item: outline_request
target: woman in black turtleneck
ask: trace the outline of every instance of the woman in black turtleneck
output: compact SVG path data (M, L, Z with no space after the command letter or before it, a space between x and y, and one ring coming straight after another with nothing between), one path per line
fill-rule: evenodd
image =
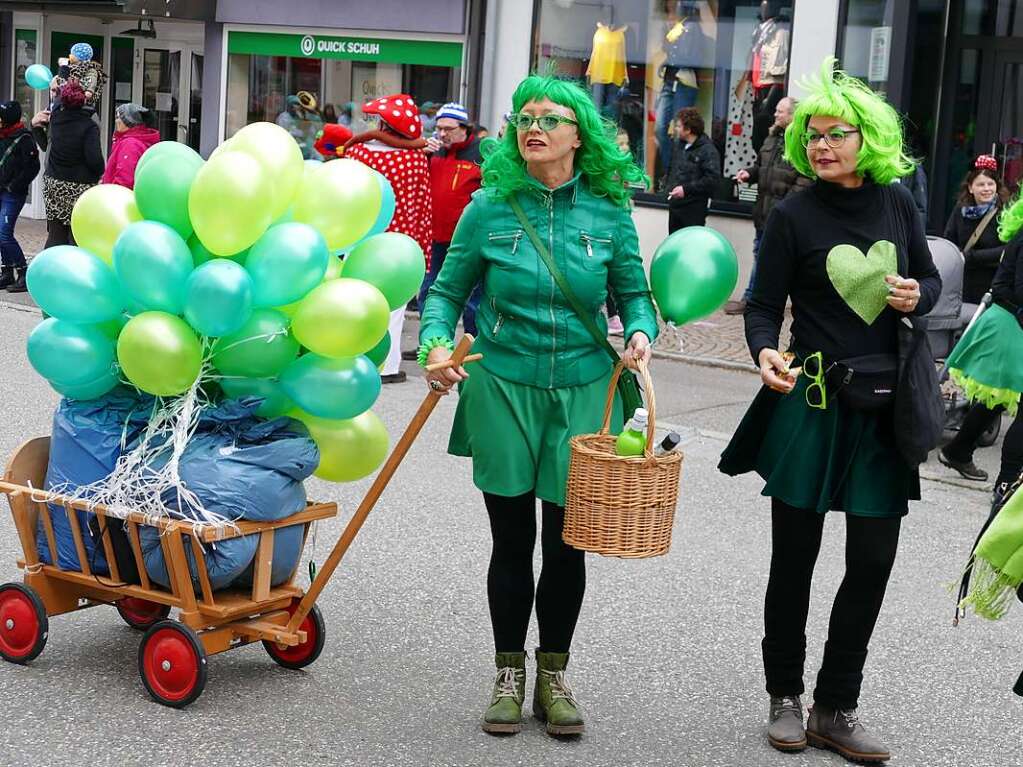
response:
M856 712L868 644L881 607L897 549L901 521L911 499L919 499L919 474L896 450L892 404L873 410L855 408L842 396L833 363L867 355L897 354L897 324L903 314L926 314L942 289L911 194L894 180L912 171L913 165L903 152L899 119L891 107L859 81L834 71L830 59L810 96L801 102L786 133L786 157L801 173L816 179L811 189L778 203L767 221L759 253L758 272L745 317L747 340L765 383L722 456L721 470L732 475L755 470L767 481L762 494L772 497L772 560L765 604L765 634L762 647L770 706L768 736L771 746L788 752L808 745L835 750L850 760L882 761L890 757L886 747L860 725ZM802 702L805 631L814 565L819 551L826 512L844 512L846 520L846 574L832 607L829 632L808 720L804 728ZM779 350L779 335L787 299L792 301L791 365ZM810 377L817 352L826 375L823 393Z

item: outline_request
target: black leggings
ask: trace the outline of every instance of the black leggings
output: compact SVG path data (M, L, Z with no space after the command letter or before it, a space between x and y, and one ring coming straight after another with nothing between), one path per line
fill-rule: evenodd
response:
M490 521L493 543L487 583L489 606L497 652L524 652L527 631L534 600L533 556L536 536L536 500L533 493L512 497L483 494ZM540 649L547 652L568 652L580 611L585 589L584 553L562 542L564 508L542 501L542 567L535 593Z
M992 410L979 403L973 405L967 413L956 437L944 447L945 454L955 460L967 462L972 460L980 436L991 424L993 418L1000 418L1005 409L1001 407ZM1003 483L1013 484L1023 470L1023 407L1021 407L1016 417L1005 434L1003 440L1000 471L995 484L996 489Z
M832 607L828 637L814 695L816 701L835 708L853 708L857 705L869 641L881 608L898 545L901 518L870 518L846 514L847 535L845 556L846 572ZM803 674L806 648L805 633L813 572L820 547L825 515L793 507L772 498L772 556L769 582L765 602L765 633L762 646L768 693L773 696L797 695L804 692Z

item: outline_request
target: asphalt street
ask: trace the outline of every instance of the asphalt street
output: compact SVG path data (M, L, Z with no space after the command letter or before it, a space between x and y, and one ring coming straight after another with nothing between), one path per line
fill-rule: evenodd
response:
M493 680L492 647L484 584L490 542L485 514L467 462L444 453L455 398L443 401L319 601L329 633L320 661L300 673L277 668L257 644L211 658L207 692L186 711L171 710L150 702L135 670L139 636L106 606L52 619L47 650L28 667L0 664L0 766L247 765L515 765L799 767L844 765L839 757L816 750L786 756L768 748L764 735L767 703L760 660L763 597L770 555L768 506L757 477L726 478L715 470L717 457L759 384L752 374L659 360L654 367L660 426L678 428L686 439L682 491L671 553L663 558L633 562L589 556L587 594L568 677L586 710L588 732L576 741L554 741L530 718L519 736L500 739L482 734L477 723ZM1010 689L1023 666L1023 605L1015 604L1005 620L992 624L972 616L954 629L951 585L988 510L986 487L955 483L941 466L926 466L923 494L903 525L902 545L867 664L860 714L867 726L888 740L897 767L1023 766L1020 724L1023 702ZM47 433L57 397L28 366L23 345L39 314L0 307L0 346L3 350L0 455L8 456L24 439ZM844 522L837 514L828 521L815 581L809 625L808 689L821 658L830 605L843 571ZM334 485L315 480L308 484L310 497L338 502L340 518L319 528L311 555L321 562L369 484ZM376 409L396 439L426 391L409 362L410 382L386 387ZM19 545L10 515L0 509L0 581L18 580ZM997 448L979 456L989 471L997 465Z

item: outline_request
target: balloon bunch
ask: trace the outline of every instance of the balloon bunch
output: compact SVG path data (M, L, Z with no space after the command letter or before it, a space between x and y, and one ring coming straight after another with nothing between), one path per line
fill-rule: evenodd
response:
M405 305L422 283L425 259L416 241L400 233L385 233L394 211L394 193L384 176L354 160L304 161L299 147L285 130L269 122L247 125L204 162L190 147L174 142L159 142L139 160L134 191L112 184L90 188L75 205L71 223L77 246L50 247L33 258L27 273L28 291L49 317L33 330L27 345L30 363L61 395L78 399L98 398L124 379L146 393L164 397L180 395L212 380L230 397L257 396L264 400L258 413L269 418L287 414L304 422L322 454L317 476L334 481L352 481L374 472L386 455L389 440L381 420L370 410L382 389L378 369L389 352L389 312Z

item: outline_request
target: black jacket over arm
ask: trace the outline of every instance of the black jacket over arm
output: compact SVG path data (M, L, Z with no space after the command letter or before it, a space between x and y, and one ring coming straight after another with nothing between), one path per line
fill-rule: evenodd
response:
M846 189L818 180L805 192L790 196L776 205L767 222L759 250L756 279L745 316L746 337L754 362L763 348L779 348L779 336L787 299L792 297L792 347L803 355L821 350L828 361L897 351L897 324L900 313L885 304L884 274L867 272L860 285L860 295L869 291L880 310L870 321L856 312L835 286L831 275L844 265L858 267L859 263L849 259L866 259L873 249L875 258L895 243L899 271L904 270L920 283L921 297L914 314L924 315L933 307L941 291L941 278L933 262L921 220L917 214L910 192L898 184L879 186L868 180L858 189Z

